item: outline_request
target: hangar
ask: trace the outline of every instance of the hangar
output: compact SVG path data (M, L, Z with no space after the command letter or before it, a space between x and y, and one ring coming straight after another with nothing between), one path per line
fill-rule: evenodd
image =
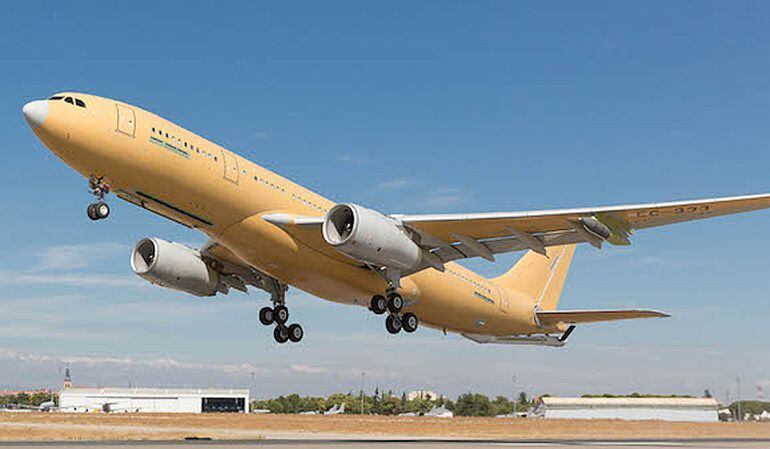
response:
M217 389L127 388L67 388L60 391L60 410L67 412L131 412L154 413L196 413L219 412L247 413L249 404L249 389Z
M539 417L558 419L605 419L650 420L700 422L718 422L718 402L712 398L660 398L638 397L608 398L583 398L543 397L538 400L534 414Z

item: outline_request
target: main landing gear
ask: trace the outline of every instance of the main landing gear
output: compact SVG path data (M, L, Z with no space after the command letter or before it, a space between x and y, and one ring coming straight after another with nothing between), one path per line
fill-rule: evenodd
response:
M401 312L405 303L402 296L393 289L389 289L386 296L378 295L374 295L370 301L370 310L378 315L388 313L385 322L386 330L391 334L398 334L402 329L406 332L411 333L417 330L419 322L415 314L409 312L402 315Z
M295 342L300 342L305 334L301 325L295 323L287 326L287 322L289 318L289 311L285 304L285 296L287 285L276 282L271 292L271 300L273 303L273 307L263 307L259 312L259 320L263 325L267 326L275 324L273 335L275 341L282 344L288 341Z
M98 198L98 201L89 205L87 209L87 214L90 219L95 221L107 218L110 213L110 208L104 200L105 195L109 193L110 189L109 185L105 183L102 177L95 177L93 176L89 178L89 192Z

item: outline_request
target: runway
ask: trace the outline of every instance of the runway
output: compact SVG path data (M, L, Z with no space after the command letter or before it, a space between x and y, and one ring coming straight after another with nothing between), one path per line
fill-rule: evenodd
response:
M194 441L176 441L154 442L145 441L137 442L124 441L106 442L83 441L63 442L0 442L0 449L27 449L32 446L36 447L43 446L49 449L69 449L86 446L92 449L108 449L136 447L143 449L163 449L196 448L221 449L237 447L244 448L274 447L278 449L303 449L339 447L347 449L405 449L409 448L432 449L446 448L453 449L497 448L546 449L572 448L589 449L668 448L729 449L757 449L770 447L770 440L765 439L743 440L718 439L700 440L627 440L605 441L565 440L538 440L516 441L492 440L278 440L265 440L246 441L241 440L221 441L206 440Z

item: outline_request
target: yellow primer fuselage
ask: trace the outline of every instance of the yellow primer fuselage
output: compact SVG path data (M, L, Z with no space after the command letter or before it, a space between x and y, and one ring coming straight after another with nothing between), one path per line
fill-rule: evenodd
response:
M335 203L200 136L155 114L118 101L79 93L64 93L86 101L85 109L60 101L48 101L48 113L44 125L34 131L48 148L85 177L103 177L118 196L187 226L198 229L226 248L242 263L250 265L290 285L330 301L367 306L372 295L382 293L387 285L379 276L314 238L305 238L300 231L294 235L283 228L262 219L264 214L279 213L300 216L323 216ZM447 263L445 272L427 269L402 279L400 292L407 301L407 310L415 313L424 324L449 331L491 335L505 335L556 332L563 329L537 327L533 311L536 299L522 290L515 290L485 278L455 263Z

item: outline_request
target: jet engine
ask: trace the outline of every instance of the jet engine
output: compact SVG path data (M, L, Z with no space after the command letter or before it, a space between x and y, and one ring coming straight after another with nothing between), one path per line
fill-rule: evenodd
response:
M200 255L199 251L190 248L181 244L156 238L146 238L139 241L134 247L131 257L131 266L133 271L142 278L152 283L168 288L192 294L200 297L213 296L219 291L220 279L219 273L207 265Z
M423 265L430 256L408 235L406 230L395 220L380 213L354 204L338 204L328 212L323 224L323 236L326 242L332 246L338 251L352 258L379 266L383 266L404 271L411 271Z

